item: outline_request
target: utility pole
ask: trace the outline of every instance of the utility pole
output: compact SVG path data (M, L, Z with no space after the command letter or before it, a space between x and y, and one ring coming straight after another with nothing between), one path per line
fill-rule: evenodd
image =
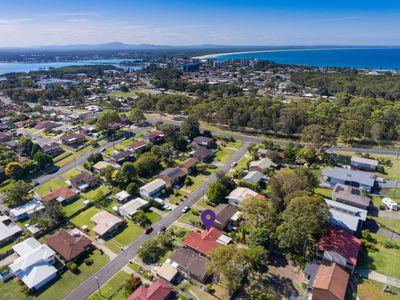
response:
M96 281L99 293L100 296L102 296L100 287L99 280L97 276L94 276L94 277Z

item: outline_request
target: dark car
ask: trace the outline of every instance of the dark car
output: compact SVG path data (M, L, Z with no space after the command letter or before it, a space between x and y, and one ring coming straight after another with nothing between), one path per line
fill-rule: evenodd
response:
M145 234L149 234L153 231L153 227L150 226L150 227L145 228L144 232Z
M163 225L159 225L158 234L164 233L166 231L166 227Z
M34 181L33 184L34 187L41 185L40 184L38 181Z

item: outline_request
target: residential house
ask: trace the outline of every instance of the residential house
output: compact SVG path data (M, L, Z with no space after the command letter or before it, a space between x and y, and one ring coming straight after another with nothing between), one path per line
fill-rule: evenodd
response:
M29 238L17 244L12 247L19 257L9 266L12 273L20 279L29 289L34 290L39 289L57 277L57 270L53 265L55 261L54 256L55 252L45 244L40 244L35 238Z
M123 151L118 152L120 153L115 154L110 157L110 160L121 165L125 162L129 161L131 162L135 160L135 153L129 150L125 150Z
M252 184L258 184L263 181L266 181L267 179L267 177L262 172L258 171L251 171L247 173L245 177L242 178L242 181Z
M355 187L346 185L339 183L334 186L334 187L332 191L332 198L334 201L342 203L356 207L366 210L367 210L370 204L370 198L367 196L363 196L360 189Z
M157 275L161 278L166 280L167 281L172 283L173 282L177 279L178 279L179 272L175 267L170 264L166 262L165 262L161 265L162 266L157 268Z
M172 286L170 286L167 282L162 279L158 279L152 283L148 288L143 285L139 286L126 300L168 300L173 299L174 294L174 290Z
M199 146L196 150L191 153L191 156L194 158L198 159L199 161L207 163L211 161L213 156L214 156L214 152L212 150L208 149L205 147L201 147Z
M268 154L272 151L269 149L260 148L257 150L257 154L260 155L258 156L263 158L268 156Z
M213 138L202 136L198 136L194 138L192 144L193 145L196 147L196 145L199 146L209 148L214 145L215 140Z
M317 246L317 257L324 261L333 262L339 264L352 274L357 264L359 249L360 251L361 241L346 231L341 229L329 229L326 235L321 238Z
M91 188L95 187L99 182L98 178L89 173L85 172L82 173L75 176L70 179L71 186L78 190L82 192L85 192Z
M101 211L95 215L90 219L93 224L94 224L93 231L100 237L104 237L109 236L116 232L117 229L122 225L123 221L118 217L106 211Z
M329 209L331 216L331 224L333 225L349 231L352 233L355 233L361 230L363 223L366 219L367 215L367 210L362 209L348 205L338 202L327 199L324 199Z
M26 219L32 214L44 208L43 204L41 201L37 200L33 200L14 208L9 211L10 215L14 220L19 221Z
M323 264L320 265L313 284L312 293L312 300L344 300L349 279L349 274L345 271L337 264L334 263L329 265Z
M199 282L203 283L209 278L209 273L207 267L209 263L208 259L186 248L178 247L167 260L166 263L167 263L174 267L182 273L185 277L194 279Z
M133 151L134 153L138 153L143 151L147 149L148 143L147 143L143 141L134 141L131 145L127 146L127 150Z
M86 136L82 134L78 133L72 133L70 134L64 134L61 138L62 143L68 146L72 146L73 147L78 146L82 144L86 141Z
M87 237L85 235L81 235L77 237L73 236L65 230L62 229L56 233L46 238L46 244L61 256L64 260L68 262L75 259L79 256L84 253L92 247L92 241Z
M327 169L323 170L323 179L324 183L332 187L339 183L351 186L358 187L367 191L371 192L375 184L376 177L371 173L362 171L350 170L342 168L335 167L334 169Z
M372 172L376 171L377 168L379 163L378 162L377 160L364 158L363 157L353 156L351 158L351 166L352 168L366 171L372 171Z
M143 135L141 139L146 142L151 143L155 143L162 139L165 136L159 131L155 131L153 132L148 133L144 135Z
M187 159L179 165L179 168L186 170L187 175L188 174L190 174L194 171L195 167L199 162L200 161L196 158L192 157Z
M64 151L61 146L60 144L54 142L50 143L43 145L42 150L43 148L43 152L53 157L58 156L56 155L63 153L61 152L65 152Z
M140 195L145 199L154 198L158 196L162 190L166 187L166 183L164 180L160 179L156 179L141 187L140 188Z
M258 171L262 173L263 173L268 169L271 167L275 167L277 166L270 158L266 157L259 160L250 162L249 167L249 171Z
M168 186L172 186L174 184L179 182L184 178L188 175L187 174L186 169L182 169L178 167L173 167L175 168L168 168L161 172L158 176L158 178L159 178L166 182Z
M243 201L249 198L255 197L264 198L266 198L264 196L248 188L244 187L238 187L232 191L226 198L228 199L228 203L232 205L234 205L238 207L241 207Z
M215 249L222 244L229 244L231 240L230 238L222 234L222 232L214 227L210 228L212 229L206 230L200 233L193 231L185 238L184 243L185 247L188 249L206 257L208 257L211 251Z
M130 201L119 207L118 208L118 212L120 215L129 219L131 219L133 215L139 211L142 208L148 205L148 202L145 200L141 198L138 197Z
M66 187L61 187L59 188L58 188L46 195L41 197L42 202L48 203L54 201L56 201L64 205L65 204L69 202L78 197L78 194L70 189Z
M35 129L40 129L38 130L44 129L45 131L49 131L60 126L61 125L57 123L52 121L41 121L36 124Z
M131 195L127 192L123 190L123 191L117 193L114 197L118 202L123 203L127 202L131 197Z
M222 231L230 225L234 225L234 223L232 220L232 218L239 210L237 206L229 204L219 204L216 208L215 206L214 212L216 216L213 226L219 230Z
M0 245L10 242L14 240L21 234L22 230L21 228L8 217L3 215L0 215Z
M0 141L1 143L5 143L11 141L11 135L7 133L3 132L0 132Z
M104 174L104 170L109 166L113 167L115 169L119 169L120 167L119 165L113 164L109 162L104 161L100 161L95 164L94 164L92 168L93 170L94 171L102 175Z

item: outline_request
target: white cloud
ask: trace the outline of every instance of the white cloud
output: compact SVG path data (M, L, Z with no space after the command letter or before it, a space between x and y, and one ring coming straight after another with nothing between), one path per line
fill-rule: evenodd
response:
M0 25L5 25L16 24L23 23L31 21L31 19L27 18L16 18L14 19L0 19Z

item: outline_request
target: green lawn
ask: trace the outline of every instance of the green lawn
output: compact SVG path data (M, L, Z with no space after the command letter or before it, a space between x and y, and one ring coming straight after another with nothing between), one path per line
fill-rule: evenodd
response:
M400 219L387 218L381 217L373 217L373 218L376 222L381 224L394 231L400 234Z
M376 234L371 233L374 239L376 239L378 243L377 246L378 250L374 251L362 249L362 253L359 258L359 261L362 266L369 269L374 270L379 273L400 279L400 259L398 259L400 256L400 250L396 249L388 249L383 246L384 242L390 240L383 236Z
M357 287L357 296L358 296L360 300L398 300L400 297L400 289L392 288L396 293L397 291L397 295L396 295L386 292L383 291L384 287L384 284L382 283L366 279L363 279L358 282Z
M225 163L232 155L235 151L231 149L223 148L221 148L221 149L217 151L216 156L215 155L216 160L221 161L219 162Z
M121 252L120 251L119 247L116 245L127 246L137 239L142 233L143 235L144 228L134 223L130 220L127 221L127 226L123 228L122 228L113 236L111 240L106 241L105 244L108 247L113 251L117 253Z
M314 192L319 195L324 196L322 197L327 198L331 199L332 197L332 190L327 188L316 188Z
M22 292L21 287L17 280L12 280L5 283L0 282L0 299L17 300L56 300L61 299L77 287L84 281L92 275L109 261L108 256L104 254L102 256L99 251L95 250L90 256L93 260L93 264L89 266L83 263L78 264L79 274L74 274L69 271L65 272L60 278L55 281L53 281L41 291L34 295L28 296Z
M67 205L63 206L62 209L65 214L66 217L69 217L79 210L85 207L84 203L83 203L85 200L81 198L77 198L79 199L75 200Z
M224 143L226 144L226 147L231 148L240 148L242 145L243 144L242 141L238 140L236 140L233 142Z
M71 169L71 170L67 172L62 175L66 180L68 180L82 173L81 172L81 171L75 168Z
M61 179L57 177L48 182L39 186L35 190L38 194L42 196L47 194L56 189L60 187L67 187L67 184Z
M168 196L169 201L173 204L178 204L180 200L181 199L187 196L186 193L174 189L172 193ZM188 187L184 187L187 188L191 191L190 186Z
M107 195L110 191L110 189L106 186L101 186L97 188L86 193L82 193L81 195L85 198L90 200L95 201L99 198L100 195Z
M167 229L172 233L177 244L178 245L182 245L183 243L183 241L186 237L191 231L188 229L174 225Z
M115 295L122 289L123 295L125 291L123 287L125 282L129 277L130 275L124 271L121 271L118 273L111 279L103 285L100 289L101 295L97 292L91 296L90 295L89 300L95 300L114 299L118 299L115 297L110 297L114 295ZM125 295L125 299L128 295Z
M93 216L102 211L102 210L96 207L92 206L92 207L81 213L70 220L73 224L79 228L83 226L83 225L87 225L90 230L91 237L92 236L94 236L94 233L92 232L93 226L92 222L90 220Z
M197 216L193 214L193 208L186 213L182 215L179 219L180 222L186 223L192 225L196 223L194 222L200 222L200 216Z
M194 191L204 182L207 177L203 175L198 175L194 177L193 176L189 176L189 178L191 178L193 183L192 184L187 186L185 184L184 188L190 190L190 191Z
M59 167L63 166L77 158L78 158L87 153L93 150L94 148L94 147L90 145L76 152L72 152L74 153L70 156L56 163L54 164Z
M400 189L389 189L387 193L383 196L388 197L394 200L398 203L400 204Z
M132 90L127 92L117 91L113 92L108 94L107 96L112 97L124 98L133 97L137 95L137 90Z
M196 204L200 206L204 209L208 209L213 210L215 207L211 205L208 202L207 204L207 200L206 197L204 197L200 199Z

